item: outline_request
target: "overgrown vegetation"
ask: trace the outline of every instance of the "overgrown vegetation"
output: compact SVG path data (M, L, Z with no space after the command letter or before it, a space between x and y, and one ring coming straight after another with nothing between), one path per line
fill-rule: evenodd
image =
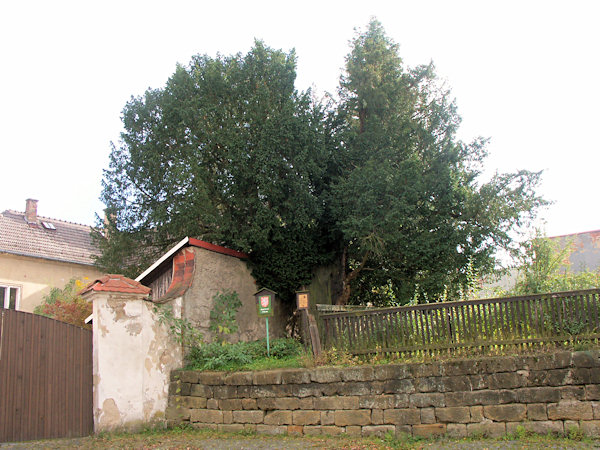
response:
M515 287L507 292L511 295L521 295L587 289L600 288L600 270L595 271L583 270L573 272L569 260L569 256L572 251L572 242L567 241L562 247L558 241L547 238L538 230L535 237L524 244L518 267L519 274Z
M53 287L48 294L43 297L42 303L34 308L34 313L48 317L80 327L88 329L92 328L92 324L86 324L85 319L92 314L92 303L85 300L77 294L84 286L83 280L73 278L67 283L63 289Z
M486 273L495 267L497 250L513 248L511 235L529 220L545 202L534 193L541 174L524 171L497 175L486 181L480 178L486 154L486 139L476 138L469 144L456 139L460 118L450 92L436 76L433 64L407 68L399 55L399 46L388 37L376 19L352 40L339 88L339 100L316 100L311 93L295 90L296 56L256 42L248 53L229 56L194 56L188 66L179 66L163 88L149 90L142 96L134 98L124 107L122 140L111 151L109 168L104 173L102 198L110 221L105 232L96 234L102 254L96 263L105 271L131 274L152 263L155 256L187 235L248 252L257 284L275 289L284 301L293 301L295 289L310 283L315 267L335 262L340 268L338 303L406 304L410 299L437 301L444 295L455 299L468 289L469 270ZM131 252L144 247L145 254Z
M242 304L237 293L238 292L226 291L215 294L213 298L213 308L210 313L210 324L209 328L215 337L217 342L224 342L226 336L230 335L238 330L236 322L237 313Z

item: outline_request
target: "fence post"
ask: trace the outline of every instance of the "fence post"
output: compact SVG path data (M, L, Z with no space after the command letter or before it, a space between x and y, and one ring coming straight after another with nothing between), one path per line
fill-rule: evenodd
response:
M119 275L108 275L91 283L82 292L83 298L93 302L93 395L94 431L127 430L138 430L149 424L163 423L168 399L168 390L171 370L182 366L181 348L173 341L164 325L160 324L154 311L154 304L147 300L150 289L135 281Z

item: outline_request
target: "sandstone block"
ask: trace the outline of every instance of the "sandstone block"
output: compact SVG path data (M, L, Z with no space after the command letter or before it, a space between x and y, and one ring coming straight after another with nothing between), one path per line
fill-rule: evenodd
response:
M471 416L469 407L447 407L443 408L435 408L435 417L437 417L437 422L446 423L469 423L471 420Z
M444 394L440 393L416 393L410 395L410 406L420 408L427 407L445 407L445 398Z
M593 385L586 385L584 391L584 398L587 400L600 400L600 385L595 384Z
M225 374L221 372L198 372L198 383L208 385L223 385L224 381Z
M243 410L239 411L233 411L233 423L251 424L255 424L262 423L264 418L264 412L260 410Z
M459 424L449 423L445 426L447 426L446 432L448 436L455 438L463 438L467 436L467 426L464 424Z
M586 436L595 437L600 437L600 420L592 420L588 421L580 421L580 428Z
M321 411L321 424L324 425L334 425L335 421L335 412L333 411Z
M266 370L268 371L253 372L253 385L272 385L281 384L282 376L281 371L277 370Z
M318 383L332 383L341 381L341 374L342 370L337 368L317 368L310 371L311 381Z
M207 409L211 409L216 410L214 409L219 409L219 400L211 398L207 400Z
M410 393L415 393L415 387L412 379L392 379L384 382L383 391L385 393L393 394Z
M334 397L318 397L314 399L314 409L319 410L331 410L354 409L359 409L359 397L355 396L346 397L342 396L336 396Z
M242 385L253 385L253 372L234 372L236 373L228 374L224 379L224 384L229 385L233 385L237 386Z
M242 408L248 410L254 409L258 409L257 400L255 399L248 398L244 398L242 399L241 400Z
M212 423L217 424L223 423L223 412L218 410L202 409L192 409L191 412L190 422L198 422L208 424Z
M218 399L228 399L237 397L237 387L229 385L223 385L219 386L213 386L212 391L213 389L213 398Z
M415 384L416 391L424 393L437 392L444 392L446 388L445 389L444 378L442 377L425 377L416 379Z
M516 402L516 392L512 390L491 390L487 391L457 392L447 392L445 395L445 406L463 406L486 405L494 405L512 403Z
M241 399L222 399L220 400L219 401L219 409L224 410L231 410L229 411L242 409L242 403Z
M571 377L570 384L579 385L584 384L588 384L592 383L591 378L591 371L597 371L597 369L581 368L572 368L571 371ZM570 380L565 380L568 381Z
M558 402L560 399L560 392L558 389L551 387L528 387L526 388L517 389L516 392L518 402L523 403L543 403Z
M593 420L593 410L590 402L565 401L563 402L549 404L547 407L548 418L551 420Z
M547 412L546 403L536 403L534 404L527 404L527 419L531 421L544 421L548 419Z
M395 433L395 426L391 425L372 425L368 426L362 426L362 436L376 436L383 437L390 432L393 436Z
M359 401L359 408L368 409L390 409L395 407L396 399L394 395L387 395L374 395L362 396L358 397Z
M489 389L489 374L483 375L469 375L470 386L471 384L470 389L466 388L458 389L456 390L476 390Z
M411 375L409 371L405 365L382 365L373 367L374 373L374 379L379 381L394 380L405 379L411 377Z
M310 372L305 369L287 369L281 371L281 382L288 384L306 384L310 383Z
M516 372L517 368L515 359L508 357L500 357L498 358L485 358L480 361L482 372L492 374L496 374L500 372Z
M384 423L383 420L383 410L381 409L372 409L371 412L371 423L374 425L380 425Z
M197 384L193 384L192 386L191 384L190 395L193 396L208 398L212 398L212 387L205 385Z
M527 414L527 407L523 404L507 404L505 405L490 405L484 406L484 416L489 419L499 422L516 422L524 420Z
M217 429L221 432L238 433L243 431L244 429L244 425L242 424L219 424Z
M184 383L179 380L170 382L169 387L169 395L186 396L191 395L191 390L192 386L196 386L198 385L193 385L189 383Z
M371 410L335 410L334 422L336 426L350 426L367 425L371 424Z
M470 376L461 375L459 376L454 376L446 377L444 381L445 391L455 392L466 391L472 391L472 385Z
M384 423L386 424L403 425L420 424L420 413L418 409L414 408L411 409L388 409L384 410Z
M362 432L362 427L360 426L349 426L345 427L345 434L349 436L361 436Z
M382 381L372 381L371 383L370 381L371 390L371 394L374 395L380 395L384 393L384 382Z
M476 423L483 422L484 420L483 411L483 407L481 406L473 406L469 407L471 417L470 422Z
M577 367L588 368L593 368L600 367L600 354L596 351L579 351L577 352L573 352L572 357L572 362L573 366Z
M509 389L521 387L527 385L527 379L520 375L515 372L506 372L502 373L496 373L489 376L488 383L490 389Z
M260 434L275 435L282 435L287 433L287 426L281 426L269 425L257 424L256 427L256 432Z
M293 435L291 436L298 435L302 435L303 433L303 429L304 427L300 425L288 425L287 430L288 435Z
M531 371L530 372L527 382L528 386L560 386L568 384L571 384L572 378L570 369L553 369L555 370Z
M348 396L362 396L371 394L371 382L345 382L334 385L336 386L336 392L341 395Z
M423 424L419 425L413 425L412 430L413 436L426 437L440 436L446 433L446 424Z
M322 426L318 425L316 425L308 426L308 425L303 427L303 431L305 435L321 435L322 433Z
M445 375L451 376L464 375L473 375L479 373L480 369L478 361L472 360L458 360L454 361L448 361L444 363L444 371Z
M408 394L398 394L394 395L394 403L392 408L408 408L410 405L410 395ZM388 408L384 408L382 409L386 409Z
M179 373L179 378L182 382L189 383L198 383L199 372L191 370L184 370L180 372Z
M600 419L600 402L592 402L592 406L594 419Z
M584 386L564 386L557 388L560 394L561 400L583 400L585 397L585 390Z
M422 424L429 424L436 423L436 417L434 408L421 408L420 410L421 418L420 420Z
M177 423L190 420L191 414L189 409L184 407L178 406L168 406L165 411L165 417L167 420L176 421Z
M205 409L207 405L207 399L205 398L188 396L190 397L184 397L184 400L183 405L184 405L189 408L200 409Z
M444 363L438 362L430 362L428 363L418 363L408 364L409 371L414 378L436 377L440 377L446 375L446 367Z
M251 432L256 432L256 424L252 424L246 423L248 424L244 424L244 431Z
M258 408L262 410L292 410L299 409L300 402L298 398L293 398L286 397L282 398L259 398L256 400Z
M564 429L563 428L563 421L536 421L534 422L523 422L507 423L507 433L515 433L518 427L523 427L527 431L534 433L543 435L548 434L562 434Z
M232 411L222 411L223 413L223 423L225 424L229 424L233 423L233 415Z
M192 423L191 426L196 429L203 429L203 430L207 429L214 430L218 430L219 424L198 423Z
M373 367L369 366L358 366L356 367L351 367L347 368L341 373L342 381L348 382L359 381L357 382L374 381L374 372Z
M482 423L473 423L467 424L467 435L471 436L503 437L506 433L506 424L503 422L484 422Z
M306 397L304 398L299 398L299 408L297 409L310 410L314 409L314 398L310 397Z
M301 398L308 397L316 397L322 395L322 389L320 385L315 383L310 383L308 384L300 384L292 385L292 396Z
M321 426L322 434L327 435L338 435L342 434L345 430L343 427L331 426Z
M297 410L293 412L293 425L316 425L320 424L321 415L321 411L315 411Z
M262 422L266 425L289 425L293 424L292 417L292 411L285 411L280 410L276 411L271 411L266 413Z

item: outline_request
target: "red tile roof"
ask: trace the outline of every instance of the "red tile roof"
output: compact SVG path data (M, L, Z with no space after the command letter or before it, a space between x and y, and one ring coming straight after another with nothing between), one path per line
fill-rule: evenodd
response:
M29 226L25 219L25 213L9 210L0 213L0 252L73 263L88 265L94 265L92 255L97 254L98 250L90 237L91 227L84 225L38 216L37 226ZM56 229L46 229L41 222L51 223Z
M109 274L90 283L78 293L81 295L87 292L92 291L117 292L122 293L149 294L151 289L134 280L118 274Z

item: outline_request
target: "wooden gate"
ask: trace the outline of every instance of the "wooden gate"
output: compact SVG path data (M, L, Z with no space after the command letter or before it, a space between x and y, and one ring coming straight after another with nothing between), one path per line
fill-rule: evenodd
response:
M34 314L0 308L0 443L48 438L85 436L93 433L92 372L92 332L88 330Z

